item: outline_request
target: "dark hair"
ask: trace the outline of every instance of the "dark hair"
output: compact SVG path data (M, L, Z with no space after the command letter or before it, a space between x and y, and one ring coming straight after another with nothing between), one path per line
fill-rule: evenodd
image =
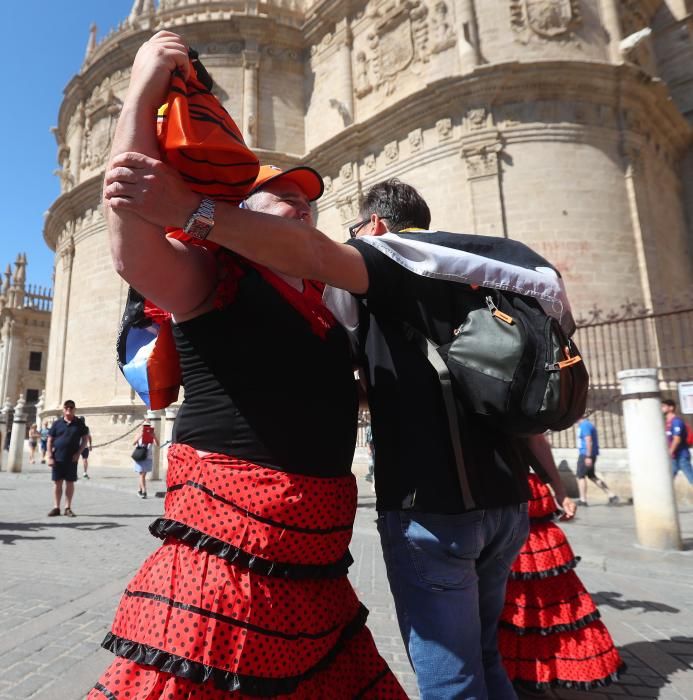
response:
M64 408L76 408L76 405L74 401L70 400L66 400L63 405Z
M396 232L408 228L415 228L428 229L431 218L429 207L416 189L394 178L375 184L370 188L361 202L360 213L360 219L368 219L372 213L389 222L389 230Z
M673 409L676 409L676 402L671 399L662 399L661 403L670 407Z

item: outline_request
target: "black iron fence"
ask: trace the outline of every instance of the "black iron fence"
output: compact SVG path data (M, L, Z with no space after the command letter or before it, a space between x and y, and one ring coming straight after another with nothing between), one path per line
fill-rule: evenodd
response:
M588 412L598 431L601 447L621 448L626 447L621 402L617 374L620 370L642 368L658 368L660 375L660 386L663 396L672 398L678 402L677 389L678 382L693 380L693 299L673 304L658 304L654 310L627 303L617 312L606 313L595 307L586 318L577 319L578 329L575 339L590 373L590 388L588 400ZM553 447L575 448L575 430L571 429L550 435Z

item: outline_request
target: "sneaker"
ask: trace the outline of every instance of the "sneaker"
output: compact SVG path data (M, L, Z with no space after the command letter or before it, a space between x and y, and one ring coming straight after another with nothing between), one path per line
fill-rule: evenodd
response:
M60 508L56 507L55 507L49 511L47 515L50 517L59 516L61 513Z
M87 472L84 472L83 477L85 479L89 480L90 478Z
M66 508L64 512L64 515L70 517L76 517L75 513L73 512L71 508Z
M612 495L608 500L608 504L610 505L614 505L618 504L620 500L618 496L616 495Z
M588 502L584 500L580 499L578 499L577 502L578 506L585 507L589 506L588 505Z
M142 499L147 499L147 494L145 490L142 494Z

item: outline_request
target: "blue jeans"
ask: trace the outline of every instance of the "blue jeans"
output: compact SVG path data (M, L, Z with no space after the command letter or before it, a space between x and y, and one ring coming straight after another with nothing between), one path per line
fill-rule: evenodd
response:
M673 477L675 477L679 471L682 471L691 485L693 485L693 469L691 462L690 451L687 449L682 449L677 455L672 458Z
M378 525L390 587L394 598L400 629L417 681L422 700L518 700L503 667L497 645L497 626L504 602L506 583L511 566L528 535L529 525L526 504L450 515L400 511L390 511L379 514Z

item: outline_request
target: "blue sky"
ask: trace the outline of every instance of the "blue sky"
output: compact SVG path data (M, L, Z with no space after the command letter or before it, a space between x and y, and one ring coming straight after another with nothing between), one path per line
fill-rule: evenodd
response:
M91 22L97 23L99 39L128 15L133 0L0 0L0 21L5 49L6 92L0 112L0 132L5 134L4 149L5 158L0 173L1 210L0 249L0 271L16 259L17 252L26 252L28 260L28 283L46 286L51 284L53 254L43 241L43 215L59 193L59 181L52 173L57 167L57 149L55 139L48 129L56 124L64 87L79 70L83 61Z

